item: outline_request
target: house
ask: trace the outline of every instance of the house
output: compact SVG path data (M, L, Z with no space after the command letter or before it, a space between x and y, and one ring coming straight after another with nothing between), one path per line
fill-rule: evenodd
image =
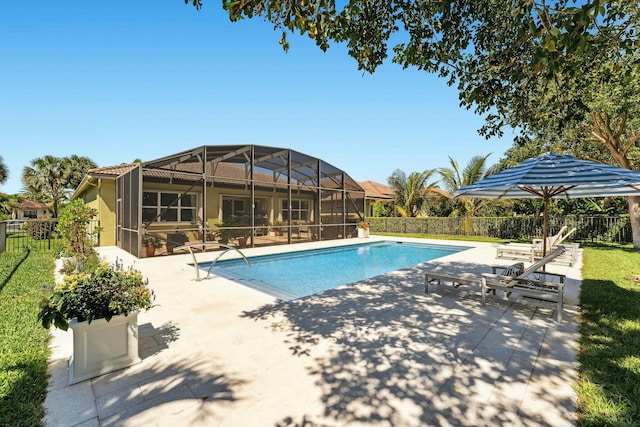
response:
M365 190L365 212L367 217L373 217L373 207L376 202L381 202L386 205L391 204L395 199L395 193L393 187L373 181L363 181L358 183Z
M51 210L49 205L35 201L27 200L12 206L12 219L17 220L36 219L40 219L51 218L52 214Z
M121 164L121 165L90 169L87 172L71 198L72 200L80 198L89 206L97 211L97 218L101 231L100 230L98 241L101 246L116 246L116 185L117 177L127 172L136 167L136 164Z
M100 245L116 245L140 258L144 242L152 242L167 254L175 244L207 242L220 237L223 231L235 239L234 244L246 243L252 246L264 244L291 243L305 239L320 240L353 237L356 233L355 224L364 218L365 193L362 187L345 172L317 158L289 149L256 145L207 145L146 162L90 169L71 198L80 198L97 210L101 228ZM277 228L284 231L283 236L271 236L269 230Z

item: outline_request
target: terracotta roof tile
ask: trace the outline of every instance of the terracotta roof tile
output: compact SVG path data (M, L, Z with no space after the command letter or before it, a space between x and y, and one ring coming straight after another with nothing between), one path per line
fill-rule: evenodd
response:
M93 175L110 175L116 177L122 174L127 172L136 166L138 164L122 164L118 165L110 166L89 169L86 174Z
M395 194L393 188L385 184L380 183L372 181L362 181L358 184L365 190L366 198L387 199L391 200L395 198Z
M20 209L25 210L46 210L50 209L49 205L40 202L28 200L26 200L18 205Z

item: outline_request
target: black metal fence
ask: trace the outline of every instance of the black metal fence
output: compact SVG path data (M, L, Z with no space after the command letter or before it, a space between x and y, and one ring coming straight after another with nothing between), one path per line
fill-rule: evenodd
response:
M490 237L513 240L529 240L535 238L541 238L543 233L543 219L539 217L481 217L459 218L442 217L408 218L392 217L394 218L367 218L372 232L409 234L475 236ZM632 241L632 233L629 217L625 216L562 216L549 218L549 234L556 234L563 225L567 225L568 229L577 228L571 239L575 241L606 242L628 243Z
M35 220L16 221L14 220L4 221L0 221L0 253L21 251L27 248L34 250L57 250L62 244L62 240L57 227L58 223L57 219ZM98 220L90 222L89 229L92 230L99 226ZM99 240L96 236L93 240L94 245L99 245Z
M469 236L480 236L514 240L528 240L542 237L543 220L539 217L529 217L451 218L447 217L403 218L367 218L372 232L408 234ZM553 217L549 219L549 234L556 234L564 224L570 229L576 227L576 231L570 238L575 241L632 243L632 234L629 217L625 216L571 216ZM21 251L27 248L34 250L54 250L63 244L57 226L57 220L29 220L27 221L0 221L0 253ZM99 221L91 221L90 231L99 226ZM93 242L97 247L100 243L97 237Z

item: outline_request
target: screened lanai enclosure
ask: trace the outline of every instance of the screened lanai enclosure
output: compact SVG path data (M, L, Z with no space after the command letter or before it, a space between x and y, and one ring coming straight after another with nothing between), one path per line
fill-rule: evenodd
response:
M225 145L221 146L203 146L152 161L141 163L117 178L116 194L117 224L117 245L138 257L154 254L172 253L175 247L190 243L217 242L241 246L258 246L355 237L356 224L364 218L364 190L345 172L321 160L290 149L253 145Z

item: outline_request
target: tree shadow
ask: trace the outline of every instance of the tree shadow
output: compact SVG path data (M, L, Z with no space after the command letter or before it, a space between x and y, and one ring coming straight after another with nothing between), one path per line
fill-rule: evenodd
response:
M520 411L521 400L535 392L525 387L535 370L541 366L538 357L550 329L562 334L562 329L552 319L552 309L499 298L491 298L485 308L480 305L479 292L476 288L439 286L429 295L424 294L424 274L426 266L407 269L301 299L271 304L243 313L245 317L268 323L271 329L285 334L291 354L311 359L308 372L315 377L322 390L323 414L306 414L300 420L287 416L276 426L365 425L497 425L512 423L518 418L525 426L530 421L540 422L540 413ZM541 375L559 376L558 381L571 381L571 375L554 370L552 362ZM561 402L550 402L555 407L569 407L569 419L574 405L570 397ZM557 348L547 353L550 358L570 352L570 348ZM486 265L468 263L466 270L486 271ZM541 389L534 397L541 400L549 399Z
M97 424L103 427L122 425L156 425L160 419L168 425L184 425L201 424L220 417L216 412L226 404L238 400L236 391L246 382L238 373L230 372L221 364L196 352L170 351L170 344L178 339L181 330L172 322L167 322L156 328L150 323L139 325L139 342L145 343L139 351L144 362L73 385L68 385L68 356L57 360L50 361L52 376L45 405L48 425Z
M169 344L176 341L180 335L178 327L173 322L169 321L157 328L154 327L151 323L141 324L138 328L139 351L139 355L143 360L159 353L160 352L169 348Z
M3 277L0 283L0 290L1 292L6 285L13 277L16 272L23 263L28 257L30 254L30 249L27 248L22 254L23 255L8 272L5 277Z

